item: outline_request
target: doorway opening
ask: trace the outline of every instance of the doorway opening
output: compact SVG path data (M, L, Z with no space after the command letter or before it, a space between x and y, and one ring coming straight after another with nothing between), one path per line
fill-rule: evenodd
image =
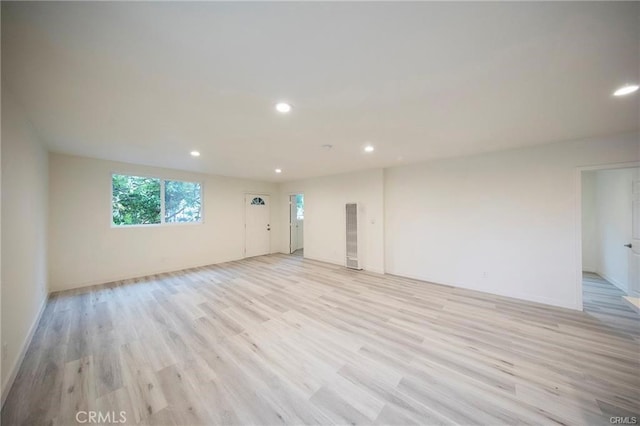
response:
M582 230L582 295L584 311L605 321L627 324L631 327L637 325L637 313L640 309L640 167L589 170L583 170L581 174L582 198L581 214Z
M293 194L289 196L290 216L290 248L289 250L290 254L303 257L304 253L304 194Z

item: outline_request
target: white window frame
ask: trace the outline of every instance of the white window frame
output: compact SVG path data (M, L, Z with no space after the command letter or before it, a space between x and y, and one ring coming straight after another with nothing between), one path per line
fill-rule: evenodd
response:
M111 228L116 229L142 228L166 226L178 226L203 225L205 220L204 209L204 182L197 180L187 180L170 178L166 178L155 175L142 174L133 172L124 172L112 171L109 176L110 194L110 224ZM138 177L160 180L160 203L161 201L160 223L146 224L116 225L113 220L113 175L118 175ZM200 200L201 204L199 221L185 222L165 222L165 181L183 182L188 183L198 183L200 186Z

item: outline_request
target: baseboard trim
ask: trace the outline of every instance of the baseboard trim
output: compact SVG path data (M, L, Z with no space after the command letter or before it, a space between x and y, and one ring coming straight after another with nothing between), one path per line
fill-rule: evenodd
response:
M333 259L321 258L322 257L309 256L305 253L303 257L304 259L322 262L327 263L338 266L346 267L344 261L337 261ZM368 272L380 274L385 274L385 271L382 269L366 267L363 266L362 270Z
M475 291L488 294L515 299L527 302L537 303L560 308L581 311L577 306L560 302L554 299L527 294L514 293L491 291L482 288L478 286L462 285L458 283L446 283L440 280L427 277L395 272L386 272L386 274L425 282L453 288L457 288Z
M29 330L28 334L24 342L20 352L13 366L5 384L3 385L2 390L0 407L3 407L7 397L13 385L28 349L31 343L48 301L50 295L47 295L44 299L40 307L37 315Z
M333 265L346 267L344 263L345 262L341 262L334 260L336 259L330 259L314 256L310 256L306 253L304 253L303 258L309 260L332 264Z
M75 283L60 289L55 283L51 285L52 290L51 293L63 293L70 290L79 290L84 288L88 288L115 282L122 281L131 280L150 276L183 271L198 268L221 264L245 259L246 257L243 256L239 257L234 257L226 258L211 262L203 263L196 263L173 268L152 270L153 271L144 272L94 280L87 282Z
M627 286L623 286L622 283L615 279L602 272L597 272L598 276L599 275L607 281L612 284L617 288L622 291L626 294L628 294L628 288L625 287Z

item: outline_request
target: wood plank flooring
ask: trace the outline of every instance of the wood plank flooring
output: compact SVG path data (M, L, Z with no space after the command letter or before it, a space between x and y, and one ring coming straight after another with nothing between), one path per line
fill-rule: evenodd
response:
M74 425L78 410L125 415L128 424L163 425L230 425L373 424L377 425L442 424L609 424L610 416L638 416L640 404L640 317L611 294L606 282L586 276L585 312L577 312L402 278L359 272L294 256L273 255L55 294L50 299L2 413L2 425Z
M637 311L624 292L598 275L590 272L583 272L583 301L585 311L591 315L600 319L605 323L611 323L617 326L625 326L638 327L638 318Z

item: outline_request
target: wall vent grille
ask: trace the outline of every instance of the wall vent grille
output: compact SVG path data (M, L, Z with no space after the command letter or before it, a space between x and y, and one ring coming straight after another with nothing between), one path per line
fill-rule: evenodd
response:
M349 268L359 270L361 269L358 254L358 207L356 203L348 203L346 206L346 266Z

